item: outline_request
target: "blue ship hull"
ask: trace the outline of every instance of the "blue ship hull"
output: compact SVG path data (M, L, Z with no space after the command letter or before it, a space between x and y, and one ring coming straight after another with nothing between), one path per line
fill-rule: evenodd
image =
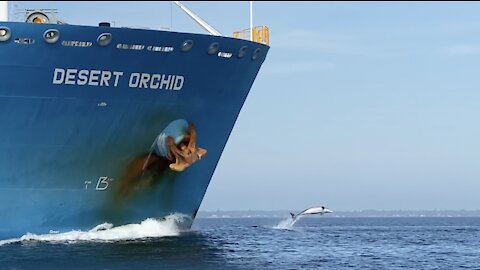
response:
M190 226L195 216L237 117L268 51L268 46L243 40L203 35L135 29L18 23L8 22L0 25L10 29L12 38L0 44L0 239L19 236L27 233L47 233L51 231L86 230L104 222L120 225L139 222L150 217L161 218L173 213L180 213L189 217L184 226ZM167 160L157 156L158 162L146 168L142 160L156 154L153 150L156 139L169 124L180 118L196 125L197 145L209 151L203 158L181 172L171 170ZM43 35L48 29L56 29L61 36L54 44L45 43ZM96 39L103 33L111 33L112 41L108 46L99 46ZM194 43L190 51L182 51L182 44L189 39ZM218 43L219 52L207 53L213 43ZM245 57L237 57L243 46L247 48Z

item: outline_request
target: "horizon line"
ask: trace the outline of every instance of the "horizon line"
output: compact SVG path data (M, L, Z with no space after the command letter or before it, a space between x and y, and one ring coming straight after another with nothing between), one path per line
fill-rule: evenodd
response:
M461 212L469 212L480 211L480 209L421 209L415 210L409 209L405 210L399 209L390 210L380 209L364 209L362 210L336 210L333 212L363 212L367 211L388 212L432 212L437 211L435 212L441 211L446 212L450 211ZM246 209L242 210L236 209L238 210L200 210L197 212L246 212L250 211L263 212L275 212L286 211L286 212L299 210L300 209L292 210L280 209L276 210L272 210L252 209Z

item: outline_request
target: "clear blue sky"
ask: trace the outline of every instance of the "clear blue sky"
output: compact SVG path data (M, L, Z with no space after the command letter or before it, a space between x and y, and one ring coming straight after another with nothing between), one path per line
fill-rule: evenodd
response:
M480 205L480 3L431 3L400 2L396 3L312 2L254 2L255 25L266 24L270 28L271 50L244 106L211 182L202 206L202 210L262 209L299 209L314 205L324 204L335 210L392 209L478 209ZM84 3L64 2L14 2L20 8L59 8L61 18L72 24L96 24L100 21L115 21L116 26L172 27L175 31L204 32L176 7L167 2L88 2ZM184 2L189 7L225 35L249 27L249 2Z

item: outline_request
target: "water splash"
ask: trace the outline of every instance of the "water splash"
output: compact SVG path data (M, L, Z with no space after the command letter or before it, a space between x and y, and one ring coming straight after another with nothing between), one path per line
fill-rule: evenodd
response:
M280 221L277 225L272 228L276 229L291 230L292 230L292 227L294 222L295 221L290 218L287 218L287 219Z
M296 222L304 216L299 215L301 216L298 216L294 219L293 219L290 217L284 220L280 221L277 225L272 228L276 229L291 230L293 230L293 227Z
M40 235L28 233L19 238L3 240L0 240L0 246L10 244L31 241L35 241L61 243L72 243L88 241L97 242L108 242L129 240L147 238L152 238L170 236L178 236L181 232L179 225L185 222L190 217L179 214L173 214L161 219L149 218L138 224L131 224L115 227L109 223L104 223L96 226L92 229L88 231L83 231L73 230L69 232L61 233L51 232L47 234L40 234Z

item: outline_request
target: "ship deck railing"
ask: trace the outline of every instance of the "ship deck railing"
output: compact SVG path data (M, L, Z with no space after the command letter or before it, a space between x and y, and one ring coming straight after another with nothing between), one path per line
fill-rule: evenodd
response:
M258 26L252 28L254 29L250 29L250 28L239 31L233 33L233 37L236 38L254 41L255 42L267 45L269 45L269 30L267 26Z

